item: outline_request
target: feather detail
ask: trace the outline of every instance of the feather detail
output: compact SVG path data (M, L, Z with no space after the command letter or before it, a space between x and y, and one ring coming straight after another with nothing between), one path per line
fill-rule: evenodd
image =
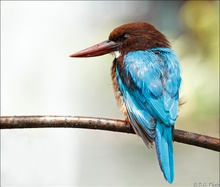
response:
M167 126L162 123L158 121L156 127L156 133L155 142L157 154L158 159L160 167L163 173L166 180L170 183L172 183L174 178L174 162L172 137L173 131L173 127L171 126Z
M128 118L136 134L141 137L148 148L152 147L154 139L155 141L157 153L160 166L166 180L170 183L172 183L174 176L174 164L172 140L173 134L173 128L178 115L179 99L179 89L181 81L179 65L177 58L173 51L168 48L156 48L145 51L140 51L130 52L125 55L124 59L120 58L114 60L112 71L113 80L117 80L113 85L116 92L116 99L118 100L118 104L122 106L124 113Z
M128 116L124 101L123 102L123 97L121 92L119 88L118 81L118 76L116 74L116 63L117 59L115 58L113 62L113 64L111 70L112 83L115 97L117 102L117 104L120 109L121 113L123 113L126 117Z

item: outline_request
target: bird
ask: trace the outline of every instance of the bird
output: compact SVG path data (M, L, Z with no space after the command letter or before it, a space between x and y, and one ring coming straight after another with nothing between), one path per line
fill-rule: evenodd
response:
M172 183L174 179L174 164L173 141L173 136L174 126L178 116L180 101L179 97L181 81L181 72L178 58L165 35L158 30L152 24L145 22L130 22L113 29L108 38L109 39L73 54L69 57L92 57L104 55L110 53L114 53L114 58L111 73L113 87L116 100L122 112L137 135L141 138L148 148L152 148L154 143L160 168L163 173L164 177L167 182Z

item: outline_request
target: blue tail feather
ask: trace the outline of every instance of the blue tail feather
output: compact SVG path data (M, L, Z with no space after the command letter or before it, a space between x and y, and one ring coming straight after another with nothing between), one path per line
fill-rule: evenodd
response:
M173 142L172 138L173 130L173 126L168 126L160 122L157 122L156 129L156 135L155 140L157 155L159 161L160 167L163 173L166 180L170 183L172 183L174 178L174 165L173 146Z

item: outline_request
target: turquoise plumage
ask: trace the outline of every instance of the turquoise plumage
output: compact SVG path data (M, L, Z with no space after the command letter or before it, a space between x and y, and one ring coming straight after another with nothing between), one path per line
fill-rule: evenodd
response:
M172 140L173 132L173 127L178 115L178 109L179 89L181 81L179 63L174 51L168 48L154 48L144 51L136 51L127 53L124 57L124 69L120 68L120 63L116 64L116 72L118 80L118 85L123 97L124 102L126 106L127 112L135 131L144 141L147 146L151 148L154 138L155 141L158 158L161 168L167 181L171 183L174 177L174 164Z

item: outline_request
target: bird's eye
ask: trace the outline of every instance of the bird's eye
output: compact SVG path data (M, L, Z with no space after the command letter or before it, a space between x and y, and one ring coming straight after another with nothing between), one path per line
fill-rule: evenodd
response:
M130 37L128 36L130 35L126 34L124 35L123 35L122 39L125 40Z

